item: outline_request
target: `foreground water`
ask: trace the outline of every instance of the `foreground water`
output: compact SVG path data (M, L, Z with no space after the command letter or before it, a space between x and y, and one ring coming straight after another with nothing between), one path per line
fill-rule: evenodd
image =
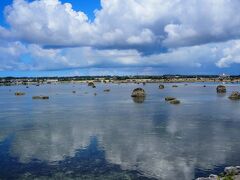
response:
M190 180L200 176L207 176L211 173L219 173L226 165L240 165L240 101L230 101L227 96L233 91L240 90L238 85L227 85L228 91L224 96L216 94L216 84L209 84L204 89L203 84L190 84L186 86L180 83L178 88L172 88L172 84L167 84L165 90L158 90L158 84L147 84L144 88L148 95L143 103L136 103L130 97L132 89L143 85L129 84L98 84L96 89L88 87L84 84L65 84L60 85L43 85L38 87L30 86L27 90L25 86L0 87L0 179L96 179L158 179L171 180L175 179ZM164 96L173 96L181 100L181 105L172 105L164 101ZM33 95L50 95L50 100L32 100ZM14 91L24 91L27 95L18 97L14 96ZM112 90L108 93L102 91L107 88ZM76 90L76 94L71 92Z

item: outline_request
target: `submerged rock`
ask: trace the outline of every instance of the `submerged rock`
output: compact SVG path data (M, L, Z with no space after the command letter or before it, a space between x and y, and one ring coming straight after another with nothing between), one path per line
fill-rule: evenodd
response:
M176 100L176 98L174 97L172 97L168 96L170 97L165 97L165 101L169 101Z
M49 96L33 96L32 99L39 100L37 99L41 99L44 100L49 99Z
M22 96L26 94L23 92L15 92L15 96Z
M175 88L179 87L176 85L171 86L174 88Z
M160 84L159 87L159 89L164 89L166 87L162 84Z
M76 91L72 91L72 93L76 93Z
M104 92L110 92L110 89L105 89Z
M137 88L135 89L134 89L131 96L134 97L145 97L146 96L145 91L145 90L141 88Z
M221 85L217 86L216 90L218 94L219 93L226 93L226 87L224 85Z
M232 92L232 93L229 97L229 99L234 100L240 100L240 92Z

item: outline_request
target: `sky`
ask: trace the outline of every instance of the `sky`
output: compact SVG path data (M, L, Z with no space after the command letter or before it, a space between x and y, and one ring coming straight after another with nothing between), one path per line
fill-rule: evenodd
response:
M94 75L152 75L175 74L223 74L240 75L240 0L234 0L118 0L0 0L0 76L71 76Z

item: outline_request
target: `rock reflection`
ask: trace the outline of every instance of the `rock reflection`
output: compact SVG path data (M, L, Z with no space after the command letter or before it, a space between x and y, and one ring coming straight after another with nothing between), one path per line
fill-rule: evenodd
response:
M140 104L144 102L145 101L145 97L132 97L133 102L136 103Z

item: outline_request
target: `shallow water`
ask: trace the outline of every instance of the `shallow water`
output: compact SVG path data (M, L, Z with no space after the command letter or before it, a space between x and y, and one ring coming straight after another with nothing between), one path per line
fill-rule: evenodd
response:
M200 176L207 176L211 173L221 172L224 166L240 164L240 101L232 101L227 98L231 91L240 90L239 85L227 85L228 91L225 95L217 95L216 90L216 84L207 84L206 88L200 83L186 85L180 83L178 88L172 88L172 84L165 84L166 88L162 90L157 89L159 84L147 84L146 86L134 84L96 84L97 88L93 89L83 84L71 84L31 86L27 89L23 86L0 87L0 179L32 179L36 177L44 179L61 179L158 179L171 180L175 179L190 180ZM147 95L143 103L136 103L130 96L132 90L137 87L144 87ZM181 105L172 105L164 101L164 96L173 96L181 100ZM50 95L50 100L32 100L33 95ZM14 96L14 91L24 91L27 95L18 97ZM110 92L102 92L107 88L111 88ZM71 92L75 90L76 94ZM96 91L97 95L93 96Z

